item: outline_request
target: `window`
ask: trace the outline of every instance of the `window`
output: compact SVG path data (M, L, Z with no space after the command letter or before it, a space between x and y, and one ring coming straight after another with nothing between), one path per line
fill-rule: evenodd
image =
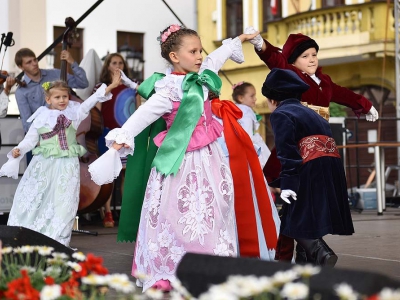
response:
M142 61L140 65L134 64L136 65L130 65L129 61L126 61L131 69L132 77L139 80L143 80L143 49L144 33L139 33L129 32L117 31L117 49L119 49L123 46L128 46L134 54L140 57Z
M231 37L233 38L243 33L243 5L242 0L226 0L226 19L227 37Z
M263 0L263 7L262 5L263 13L263 31L266 32L267 30L267 23L274 20L280 19L282 14L282 9L281 0Z
M77 28L74 35L75 37L71 42L71 47L68 46L68 50L76 62L79 64L83 58L83 29ZM60 68L61 65L60 56L62 49L62 43L57 44L54 49L56 53L54 59L54 68ZM54 40L56 39L65 32L66 28L67 27L62 27L54 26L53 33L54 31ZM68 65L67 69L68 73L72 74L73 73L71 67Z
M345 0L322 0L321 5L322 3L322 8L338 6L345 5Z

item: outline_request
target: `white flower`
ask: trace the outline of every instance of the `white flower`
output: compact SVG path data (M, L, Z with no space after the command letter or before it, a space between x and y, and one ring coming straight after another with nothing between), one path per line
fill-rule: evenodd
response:
M23 266L19 269L24 270L28 271L27 272L32 274L36 272L36 268L29 266Z
M27 246L22 246L21 249L21 253L32 253L34 251L34 247L26 245Z
M53 252L54 248L45 246L39 246L38 248L38 252L40 255L45 256L49 255Z
M76 272L80 272L82 269L82 268L78 263L74 262L72 262L68 261L67 264L68 266Z
M44 286L40 293L40 299L43 300L51 300L56 299L61 296L61 286L57 285L48 285Z
M86 260L86 256L81 252L76 252L72 254L72 257L79 261L84 261Z
M294 271L292 270L289 270L285 271L279 271L273 275L272 279L274 284L277 285L282 285L286 283L291 282L296 279L297 279L299 275Z
M133 275L136 278L142 281L148 279L149 277L148 275L138 272L140 271L134 270Z
M185 297L190 298L191 296L189 292L187 290L177 278L175 278L170 281L170 282L173 289L172 291L174 291Z
M114 288L115 290L124 292L125 293L132 293L135 289L134 284L131 282L126 274L114 274L110 275L106 275L106 281L110 287Z
M378 299L381 300L400 300L400 289L394 290L393 290L389 288L384 288L378 295Z
M13 248L11 247L4 247L3 249L2 247L1 253L4 254L8 254L12 252L13 250Z
M238 300L239 298L238 296L234 294L230 289L229 291L229 286L225 284L221 284L219 285L213 285L207 292L200 295L199 300Z
M341 284L335 286L335 288L334 288L337 295L343 300L356 300L358 295L352 288L351 286L345 283L341 283Z
M163 297L163 292L160 290L153 288L149 288L149 289L145 291L145 295L151 298L152 299L162 299Z
M66 254L61 252L53 252L52 255L55 259L61 260L65 260L69 258L70 257Z
M308 264L306 265L297 265L292 269L296 272L301 276L305 277L309 277L318 274L322 268Z
M309 290L308 286L302 283L288 283L284 285L282 290L281 293L282 296L291 300L300 299L304 299L308 296Z
M90 285L102 285L106 284L107 281L105 276L98 275L92 274L91 274L87 276L82 278L82 283Z
M56 267L50 266L46 268L45 273L47 275L52 275L52 277L56 277L60 275L62 270L59 266L54 266Z
M23 252L22 251L21 247L17 247L13 249L13 251L15 254L19 254Z

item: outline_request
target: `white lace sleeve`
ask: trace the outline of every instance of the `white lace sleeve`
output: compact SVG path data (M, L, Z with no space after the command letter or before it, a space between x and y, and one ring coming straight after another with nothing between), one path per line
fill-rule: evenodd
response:
M9 101L9 97L5 94L4 89L0 94L0 118L6 117L8 108Z
M111 130L105 137L106 142L106 146L110 148L114 142L121 144L127 144L132 148L122 148L119 151L120 156L124 157L129 154L133 154L134 144L134 137L144 130L147 126L151 124L163 115L172 112L172 102L167 98L163 97L156 93L151 97L142 105L138 109L125 123L122 127Z
M199 74L206 69L208 69L216 73L220 70L224 63L230 58L235 61L244 60L243 55L242 42L237 36L236 38L232 39L225 40L221 46L209 54L205 59L202 65Z
M119 174L122 168L120 157L124 157L129 154L133 154L134 148L134 138L149 125L166 113L170 113L172 110L172 104L170 100L159 95L155 94L142 105L138 109L126 122L121 128L117 128L110 131L105 138L106 140L106 144L110 149L99 158L89 165L89 170L92 179L96 184L100 185L112 182ZM112 146L114 142L121 144L125 144L129 145L129 148L122 147L119 151L115 150Z
M85 119L88 115L91 109L95 106L97 102L104 102L109 100L112 99L112 93L105 94L105 91L107 87L104 83L96 90L97 91L93 94L87 99L79 106L78 111L76 123L76 128L80 123L81 121Z
M14 179L18 179L19 166L20 162L26 153L33 149L37 144L39 140L39 136L36 128L31 126L23 140L13 149L18 148L20 151L20 156L15 159L12 155L12 149L7 155L8 161L1 167L0 172L0 176L5 176L10 177Z
M91 175L91 179L98 185L101 185L113 182L118 176L122 168L122 164L118 152L114 148L110 148L110 149L97 159L91 164L89 166L88 170Z

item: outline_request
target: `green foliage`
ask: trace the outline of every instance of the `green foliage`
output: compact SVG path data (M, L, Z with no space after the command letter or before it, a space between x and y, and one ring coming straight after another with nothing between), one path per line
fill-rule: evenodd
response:
M342 105L335 103L331 102L329 107L330 111L330 117L347 117L346 107Z

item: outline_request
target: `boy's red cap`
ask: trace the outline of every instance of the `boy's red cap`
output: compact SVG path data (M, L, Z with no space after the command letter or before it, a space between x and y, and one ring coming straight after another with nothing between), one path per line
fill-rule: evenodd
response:
M319 48L318 44L314 40L307 36L300 33L297 34L290 34L287 40L283 46L282 51L283 54L286 58L289 64L291 64L305 51L310 48L315 48L318 53Z

